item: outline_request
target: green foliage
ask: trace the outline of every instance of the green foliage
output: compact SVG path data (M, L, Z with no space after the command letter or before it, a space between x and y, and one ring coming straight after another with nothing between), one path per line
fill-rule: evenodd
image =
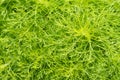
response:
M0 0L0 80L120 80L120 22L120 0Z

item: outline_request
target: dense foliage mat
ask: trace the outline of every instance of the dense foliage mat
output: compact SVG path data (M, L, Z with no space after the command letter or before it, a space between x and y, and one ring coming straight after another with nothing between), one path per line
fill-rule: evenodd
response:
M0 0L0 80L120 80L120 0Z

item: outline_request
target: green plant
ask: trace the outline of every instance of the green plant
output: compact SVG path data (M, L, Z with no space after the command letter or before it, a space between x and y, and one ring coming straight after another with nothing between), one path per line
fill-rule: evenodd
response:
M0 79L3 80L120 80L120 51L120 8L119 10L120 4L120 0L1 0L0 3Z

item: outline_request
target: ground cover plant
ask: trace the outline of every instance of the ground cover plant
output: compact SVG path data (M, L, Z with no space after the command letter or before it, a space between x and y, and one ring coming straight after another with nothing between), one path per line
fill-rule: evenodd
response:
M0 80L120 80L120 0L0 0Z

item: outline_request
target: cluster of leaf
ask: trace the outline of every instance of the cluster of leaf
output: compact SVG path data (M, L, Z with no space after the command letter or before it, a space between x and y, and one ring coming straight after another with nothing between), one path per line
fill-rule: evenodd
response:
M0 79L3 80L100 80L120 80L120 22L120 0L1 0L0 3Z

